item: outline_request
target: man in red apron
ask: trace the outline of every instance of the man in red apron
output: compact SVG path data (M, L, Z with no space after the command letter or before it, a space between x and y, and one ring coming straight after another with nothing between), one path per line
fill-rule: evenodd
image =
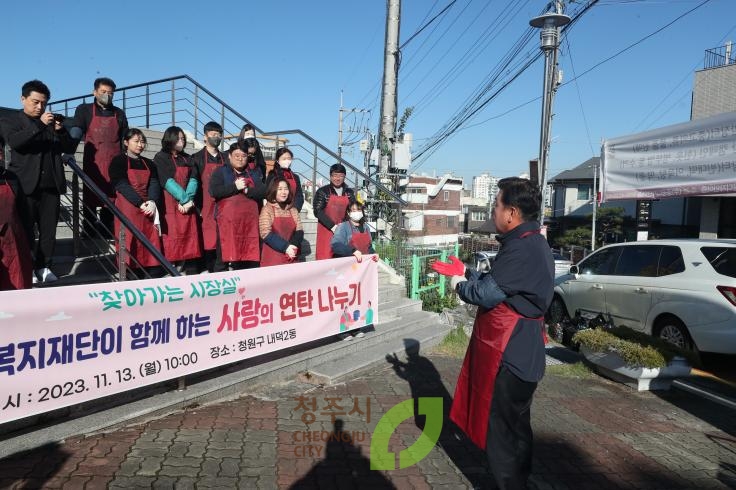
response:
M313 204L314 214L318 221L317 231L316 260L328 259L333 257L331 245L331 240L338 224L344 221L348 204L355 199L354 191L345 184L346 168L341 164L337 163L330 167L330 184L319 188L315 193Z
M543 316L553 297L554 281L554 262L548 242L539 232L538 214L540 206L540 192L528 179L508 178L500 181L493 216L501 246L490 273L467 271L457 257L451 257L452 264L437 262L432 266L438 273L453 276L452 283L462 300L479 306L471 339L457 384L450 417L478 447L486 450L490 468L500 489L524 489L531 471L533 438L530 421L530 410L533 394L545 371L545 336Z
M30 228L31 222L27 212L25 198L17 178L12 172L5 170L4 163L0 158L0 291L32 288L33 269L32 260L28 237L31 233ZM2 156L2 147L0 143L0 157Z
M74 126L70 132L73 138L80 139L84 133L85 139L83 161L83 170L93 181L111 200L116 196L109 177L109 165L114 157L124 152L121 142L128 128L127 118L122 109L113 106L112 102L116 86L113 80L104 77L95 79L93 94L94 102L79 105L75 111ZM104 205L88 187L84 185L83 196L85 226L88 231L98 222L96 208ZM111 231L113 214L102 206L99 221Z
M223 137L223 129L220 124L210 121L203 127L205 148L192 155L192 161L198 166L201 183L200 189L195 198L195 206L201 210L201 215L204 255L202 262L197 269L201 271L214 272L216 256L217 230L214 214L215 206L215 200L208 192L211 176L217 169L228 163L226 153L220 151L219 147Z
M258 204L265 196L265 188L259 171L247 168L247 154L238 143L233 143L229 150L229 159L230 165L221 167L214 172L210 180L209 193L216 201L215 216L218 234L216 272L232 269L241 269L257 267L260 260L260 245Z

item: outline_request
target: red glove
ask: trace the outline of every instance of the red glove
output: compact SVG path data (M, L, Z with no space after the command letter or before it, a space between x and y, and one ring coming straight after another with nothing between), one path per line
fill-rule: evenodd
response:
M435 261L432 265L432 269L440 274L447 276L461 276L465 274L465 266L462 261L458 258L454 256L449 256L450 263L443 262L439 261Z

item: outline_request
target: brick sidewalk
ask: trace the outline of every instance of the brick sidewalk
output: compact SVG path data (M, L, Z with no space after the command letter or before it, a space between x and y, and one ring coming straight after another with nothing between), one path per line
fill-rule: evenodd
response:
M6 488L345 488L492 488L482 453L447 423L438 443L426 458L410 468L390 471L370 471L370 433L389 408L413 396L443 396L448 403L462 361L434 355L415 357L395 368L391 363L380 364L355 375L347 383L332 387L316 387L295 382L261 389L240 399L202 407L194 407L165 417L103 434L81 437L0 461L0 488ZM661 393L638 392L597 377L577 379L548 375L539 386L532 410L536 442L531 487L542 489L668 489L735 488L736 480L736 421L729 410L680 391ZM412 417L400 425L388 445L396 454L417 440L420 430ZM322 413L323 407L331 403L344 408L333 425L331 413ZM307 441L315 435L337 437L339 441ZM318 403L312 412L312 397Z

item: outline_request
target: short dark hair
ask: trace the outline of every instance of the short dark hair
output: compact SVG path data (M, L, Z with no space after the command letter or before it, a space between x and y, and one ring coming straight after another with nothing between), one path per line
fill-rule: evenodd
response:
M527 179L516 177L502 178L498 183L498 187L501 192L501 202L506 206L510 206L515 207L520 210L523 221L534 221L538 219L541 205L541 194L538 186Z
M48 101L51 96L48 86L41 81L36 79L23 83L22 90L22 97L28 97L32 92L36 92L45 95Z
M115 92L116 86L115 82L111 79L106 77L101 77L94 80L94 89L97 89L102 85L110 86Z
M205 124L203 128L203 132L206 133L209 131L217 131L221 133L223 133L223 129L221 125L219 123L212 121L210 121Z
M293 200L292 192L287 180L282 177L276 177L269 183L266 194L266 200L271 203L276 202L276 194L278 189L279 183L283 182L287 184L287 188L289 188L289 194L285 204L288 205L292 204Z
M288 153L292 158L293 160L294 155L292 151L289 148L285 147L281 147L276 151L274 159L276 161L278 161L281 156L286 153Z
M331 176L333 173L337 173L348 174L344 165L340 163L335 163L337 164L333 164L330 168L330 174Z
M139 136L146 145L147 143L147 139L144 133L140 129L136 128L129 128L126 132L123 138L124 141L128 141L135 136Z
M345 219L346 221L350 219L349 216L352 208L356 206L360 208L361 211L364 211L364 205L355 198L351 197L345 213ZM366 219L364 214L359 222L360 226L364 224Z
M231 144L228 150L228 154L232 154L235 151L239 149L242 151L246 152L247 151L243 148L241 146L238 142L235 142Z
M162 151L169 153L174 149L174 147L178 141L179 133L181 133L184 137L184 145L186 148L186 135L180 127L176 126L171 126L166 129L164 133L161 141L161 145Z

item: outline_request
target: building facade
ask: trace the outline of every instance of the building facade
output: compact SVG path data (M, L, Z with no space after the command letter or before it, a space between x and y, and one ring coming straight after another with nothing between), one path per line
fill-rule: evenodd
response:
M446 175L442 177L417 176L410 175L401 197L409 203L402 209L404 229L406 233L408 243L412 245L443 245L457 243L460 230L461 204L461 199L463 188L462 178Z

